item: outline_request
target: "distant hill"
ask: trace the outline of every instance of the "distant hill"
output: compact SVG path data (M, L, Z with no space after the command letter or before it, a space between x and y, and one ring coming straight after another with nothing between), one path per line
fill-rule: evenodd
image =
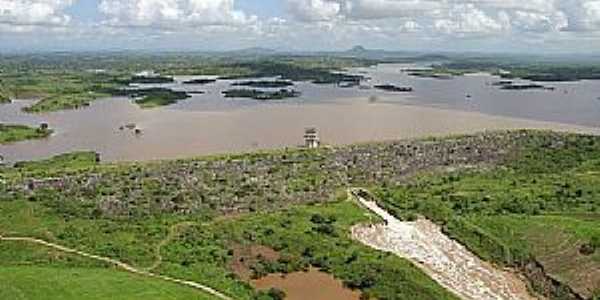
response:
M330 55L367 59L388 61L401 62L430 61L443 61L451 59L447 56L442 54L423 54L422 52L410 51L394 51L379 49L369 49L361 45L358 45L348 50L339 52L329 52Z
M364 53L369 51L364 47L359 45L352 48L352 49L347 52L358 53Z
M278 53L278 51L273 49L268 48L256 47L250 47L252 48L247 48L236 50L228 51L225 53L230 54L242 56L264 56L273 55Z

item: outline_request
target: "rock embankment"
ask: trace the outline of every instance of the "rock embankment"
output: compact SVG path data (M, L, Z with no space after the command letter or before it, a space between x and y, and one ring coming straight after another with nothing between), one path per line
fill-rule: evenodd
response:
M20 194L32 199L54 197L57 202L76 201L89 210L89 214L106 216L131 217L165 213L187 214L210 211L225 214L277 209L293 204L328 201L336 191L352 186L366 186L376 184L394 184L405 180L406 176L423 170L471 165L493 164L503 161L523 145L537 139L543 142L560 138L560 134L554 134L524 131L487 133L451 138L364 144L316 150L293 150L149 163L105 165L79 172L55 171L42 177L21 178L8 184L3 194L10 198Z

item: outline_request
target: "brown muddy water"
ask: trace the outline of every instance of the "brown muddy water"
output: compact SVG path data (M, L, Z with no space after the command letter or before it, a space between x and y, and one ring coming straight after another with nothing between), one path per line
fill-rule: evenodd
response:
M415 92L410 94L390 93L364 88L341 88L330 85L316 85L308 83L297 83L295 88L303 93L300 98L281 101L263 102L244 99L224 99L219 92L229 87L231 81L222 81L204 86L185 86L179 83L164 86L179 90L202 90L207 92L171 106L143 111L126 98L113 98L96 101L86 109L40 114L26 114L20 110L33 102L22 100L0 106L0 123L12 123L34 125L45 122L56 131L50 138L0 146L0 154L9 162L44 158L61 153L83 150L99 152L104 161L150 160L180 158L217 153L253 151L259 149L291 147L301 144L305 127L318 127L323 143L336 145L349 143L465 133L488 130L524 128L556 129L592 133L600 133L600 81L584 81L576 83L553 83L547 85L556 87L556 91L503 91L490 84L499 78L483 74L460 77L450 80L427 79L411 77L400 71L407 65L382 65L372 68L351 70L372 78L365 86L386 83L414 86ZM138 136L131 130L118 128L131 122L143 131ZM189 77L177 77L178 83ZM465 93L473 96L467 99Z
M297 272L288 274L284 276L280 274L272 274L257 280L250 282L254 287L261 290L267 290L271 288L278 288L286 293L286 300L354 300L359 300L361 293L344 287L342 282L334 278L333 276L313 268L306 272Z

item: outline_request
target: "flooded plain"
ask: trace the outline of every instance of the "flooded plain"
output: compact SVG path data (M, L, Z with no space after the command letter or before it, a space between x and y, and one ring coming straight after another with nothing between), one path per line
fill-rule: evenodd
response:
M501 129L528 128L556 129L592 133L600 133L600 81L587 81L564 83L547 83L556 90L506 91L492 85L499 78L485 74L470 75L447 80L410 77L402 71L408 65L380 65L376 67L350 70L370 78L362 87L343 88L332 85L316 85L309 83L296 83L295 89L302 92L302 97L278 101L263 102L245 99L224 99L220 92L230 87L231 81L220 81L206 85L185 85L178 83L163 85L178 90L206 92L170 106L147 110L140 109L127 98L112 98L95 101L86 109L40 114L28 114L21 111L22 107L31 105L33 101L21 100L0 106L0 123L28 124L34 126L46 121L55 132L50 138L0 146L0 153L7 162L44 158L61 153L82 150L98 151L104 161L145 160L179 158L217 153L250 151L260 149L291 147L301 144L304 127L318 127L324 144L342 144ZM414 93L389 93L370 88L374 85L387 83L414 87ZM140 135L122 126L132 123L142 131ZM191 77L176 77L179 83Z
M252 285L259 290L267 290L271 288L276 288L285 292L286 295L285 300L329 300L333 299L348 300L359 300L361 293L344 287L342 282L334 278L333 276L313 268L306 272L297 272L284 275L280 274L272 274L257 280L252 280Z

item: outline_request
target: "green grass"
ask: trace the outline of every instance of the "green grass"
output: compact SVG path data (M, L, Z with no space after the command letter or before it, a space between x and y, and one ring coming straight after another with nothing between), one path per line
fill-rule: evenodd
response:
M270 100L281 100L289 98L293 98L297 97L301 94L294 90L286 89L282 89L278 91L265 91L253 89L233 89L222 92L226 98L248 98L256 100L261 100L265 101Z
M157 300L192 300L216 299L199 291L154 279L150 279L113 270L97 268L57 268L30 266L21 266L17 267L0 267L0 299L29 300L43 299L48 300L129 300L134 299Z
M14 166L13 172L24 173L24 172L41 173L58 169L68 170L89 168L97 165L99 156L96 152L76 152L58 155L51 158L37 161L18 162Z
M0 87L0 93L13 99L39 99L36 103L31 106L23 108L24 111L32 113L39 113L70 109L75 109L87 106L93 101L109 95L102 92L104 89L117 87L120 76L118 72L105 73L96 73L65 68L59 68L56 70L47 69L33 70L30 68L22 68L0 75L0 80L2 84Z
M55 111L76 109L86 107L90 105L92 101L93 101L107 95L95 93L89 93L62 94L49 96L43 98L31 106L23 108L24 112L34 113L51 112Z
M600 65L596 62L592 62L584 64L575 62L555 61L542 59L539 61L528 59L526 60L505 58L501 60L494 58L485 58L470 58L456 59L450 62L439 65L433 65L434 69L445 69L460 72L466 71L473 72L488 72L509 79L518 78L544 82L563 81L595 80L600 78Z
M142 109L147 109L174 104L181 100L189 98L188 94L184 92L177 92L169 90L158 90L150 92L139 99L135 100L135 103L139 105Z
M34 139L38 139L45 138L51 135L53 131L49 129L34 128L23 125L15 125L1 124L0 122L0 144L4 144L17 142L27 140Z
M25 242L0 242L0 299L41 299L48 300L79 299L83 300L124 299L154 299L158 300L195 299L215 299L200 291L171 283L128 273L114 269L111 265L56 250Z
M350 202L340 202L331 205L303 206L277 213L255 213L236 219L210 221L206 219L193 217L181 218L168 217L139 220L118 220L71 218L65 219L52 208L43 207L39 202L9 201L0 203L0 222L1 234L15 236L34 236L100 255L109 256L142 268L150 267L156 259L155 247L167 237L169 228L184 221L193 224L183 228L179 236L159 250L164 260L156 271L166 275L204 283L239 299L253 299L258 295L246 284L237 279L228 268L231 259L231 247L235 244L260 244L274 248L282 254L282 259L274 263L259 263L255 267L259 275L268 272L290 272L305 269L310 265L314 265L344 281L347 285L363 290L366 294L383 299L456 299L409 262L396 256L375 251L354 241L349 238L350 228L355 223L369 222L370 218L365 215L365 211ZM68 267L80 267L84 262L71 261L65 257L49 260L40 253L27 254L21 249L11 249L3 243L0 247L0 266L26 265ZM323 216L324 223L315 223L315 215Z
M0 92L0 104L10 103L11 101L11 99L6 95Z
M446 78L458 76L463 76L467 74L472 73L478 72L477 70L461 69L453 69L437 66L433 67L435 68L424 70L408 70L409 75L418 77L431 78Z

